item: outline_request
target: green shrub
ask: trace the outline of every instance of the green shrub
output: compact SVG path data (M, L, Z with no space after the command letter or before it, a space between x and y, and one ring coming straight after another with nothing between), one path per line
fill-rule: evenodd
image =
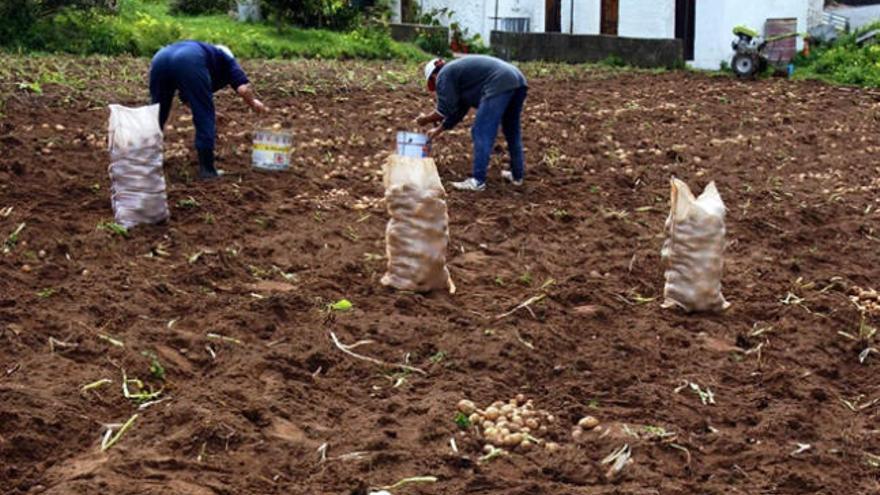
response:
M133 52L135 48L133 37L130 31L118 27L114 22L112 17L92 11L78 11L70 9L63 11L48 19L42 20L34 27L31 43L33 47L43 51L64 52L83 55L98 53L110 55L116 55Z
M357 26L359 20L359 11L346 0L263 0L263 4L270 16L274 18L277 24L289 23L302 27L309 27L326 28L336 30L348 30Z
M437 56L445 57L452 56L449 47L448 33L445 31L430 29L419 29L415 40L415 44L424 51Z
M0 5L0 46L8 46L19 47L28 45L36 25L43 20L51 18L66 9L76 9L82 11L87 11L108 5L107 0L1 0Z
M626 61L619 56L615 55L610 55L602 60L598 62L598 64L604 66L612 68L619 68L626 67L627 65Z
M0 37L0 47L37 51L111 55L128 54L150 57L161 47L181 39L198 39L206 42L227 44L240 58L278 58L307 57L332 59L349 58L423 60L428 56L414 45L393 42L386 28L381 25L374 25L343 33L326 30L302 29L285 26L279 28L260 23L239 23L225 15L173 17L168 13L168 0L119 0L118 12L114 14L107 10L62 10L32 22L24 32L16 32L16 38ZM0 31L7 25L8 18L0 18ZM0 0L0 8L4 8L6 1L15 2L32 0Z
M225 13L228 9L232 7L232 2L228 0L171 0L169 12L175 15L199 15L221 13Z
M867 31L880 28L880 23L863 28L854 33L841 37L834 45L815 48L809 57L798 56L794 61L796 67L795 76L802 79L814 78L834 83L852 85L875 87L880 87L880 45L857 46L856 38Z
M131 53L141 55L150 56L163 47L174 42L179 40L184 37L181 26L175 22L170 20L164 20L142 13L137 13L134 23L130 25L133 36L133 42L136 50Z
M50 18L41 20L32 27L28 41L28 47L36 50L54 52L63 52L82 55L97 54L114 55L127 54L147 56L151 55L160 48L181 38L181 27L174 22L160 20L143 13L117 16L109 15L92 10L82 11L66 9Z

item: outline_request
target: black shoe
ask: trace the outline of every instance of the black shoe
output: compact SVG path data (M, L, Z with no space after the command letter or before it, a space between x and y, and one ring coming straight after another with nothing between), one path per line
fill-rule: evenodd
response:
M199 179L208 180L219 178L220 175L214 165L214 149L198 149L198 158L199 162L198 177Z

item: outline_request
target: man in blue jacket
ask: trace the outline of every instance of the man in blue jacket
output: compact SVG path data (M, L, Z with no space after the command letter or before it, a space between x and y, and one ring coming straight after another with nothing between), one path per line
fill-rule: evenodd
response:
M216 121L213 93L230 85L246 103L260 114L269 110L255 96L247 77L229 49L221 45L214 45L189 40L175 43L161 49L153 58L150 70L150 91L153 103L160 103L160 125L163 129L168 118L175 93L179 92L181 100L191 108L196 133L195 146L198 153L199 167L198 176L203 179L215 178L219 175L214 165L214 151L216 136Z
M487 171L499 124L507 141L511 162L511 171L502 171L502 177L518 187L524 181L524 157L521 130L521 115L528 89L525 77L515 66L496 58L482 55L471 55L446 63L440 59L434 59L425 66L425 74L429 91L436 93L437 107L432 113L420 115L416 120L419 125L439 124L428 132L429 138L434 139L460 122L472 107L477 109L476 117L471 130L473 145L473 177L460 182L452 182L452 186L458 190L481 191L485 189Z

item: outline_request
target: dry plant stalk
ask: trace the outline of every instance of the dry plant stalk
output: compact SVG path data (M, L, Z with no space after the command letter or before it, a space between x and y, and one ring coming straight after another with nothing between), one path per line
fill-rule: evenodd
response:
M390 363L374 358L357 354L351 350L362 345L369 344L373 342L369 340L359 341L353 344L349 345L342 344L333 331L329 333L336 347L349 356L372 363L381 367L392 368L399 368L424 375L428 373L421 369L400 363Z

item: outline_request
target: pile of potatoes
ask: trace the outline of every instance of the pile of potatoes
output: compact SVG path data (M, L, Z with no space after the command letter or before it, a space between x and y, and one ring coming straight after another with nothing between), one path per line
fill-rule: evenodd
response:
M484 409L479 409L471 400L461 400L458 404L458 410L463 414L468 416L470 423L476 432L480 434L485 441L484 452L489 453L498 448L514 449L525 452L531 450L538 444L551 451L558 449L558 445L552 442L546 442L539 438L548 431L548 427L556 422L556 417L546 411L534 409L533 400L527 400L521 393L507 402L497 401Z
M851 290L850 300L865 312L873 315L880 314L880 296L876 289L865 289L855 286Z
M472 428L485 442L483 449L487 455L498 449L507 449L527 452L538 446L552 452L560 448L559 444L542 439L557 422L556 417L544 410L535 409L533 401L520 394L507 402L497 401L484 409L480 409L471 400L460 400L457 406L460 413L467 416ZM580 441L586 432L596 429L601 422L593 416L584 416L573 428L571 434L573 440Z

